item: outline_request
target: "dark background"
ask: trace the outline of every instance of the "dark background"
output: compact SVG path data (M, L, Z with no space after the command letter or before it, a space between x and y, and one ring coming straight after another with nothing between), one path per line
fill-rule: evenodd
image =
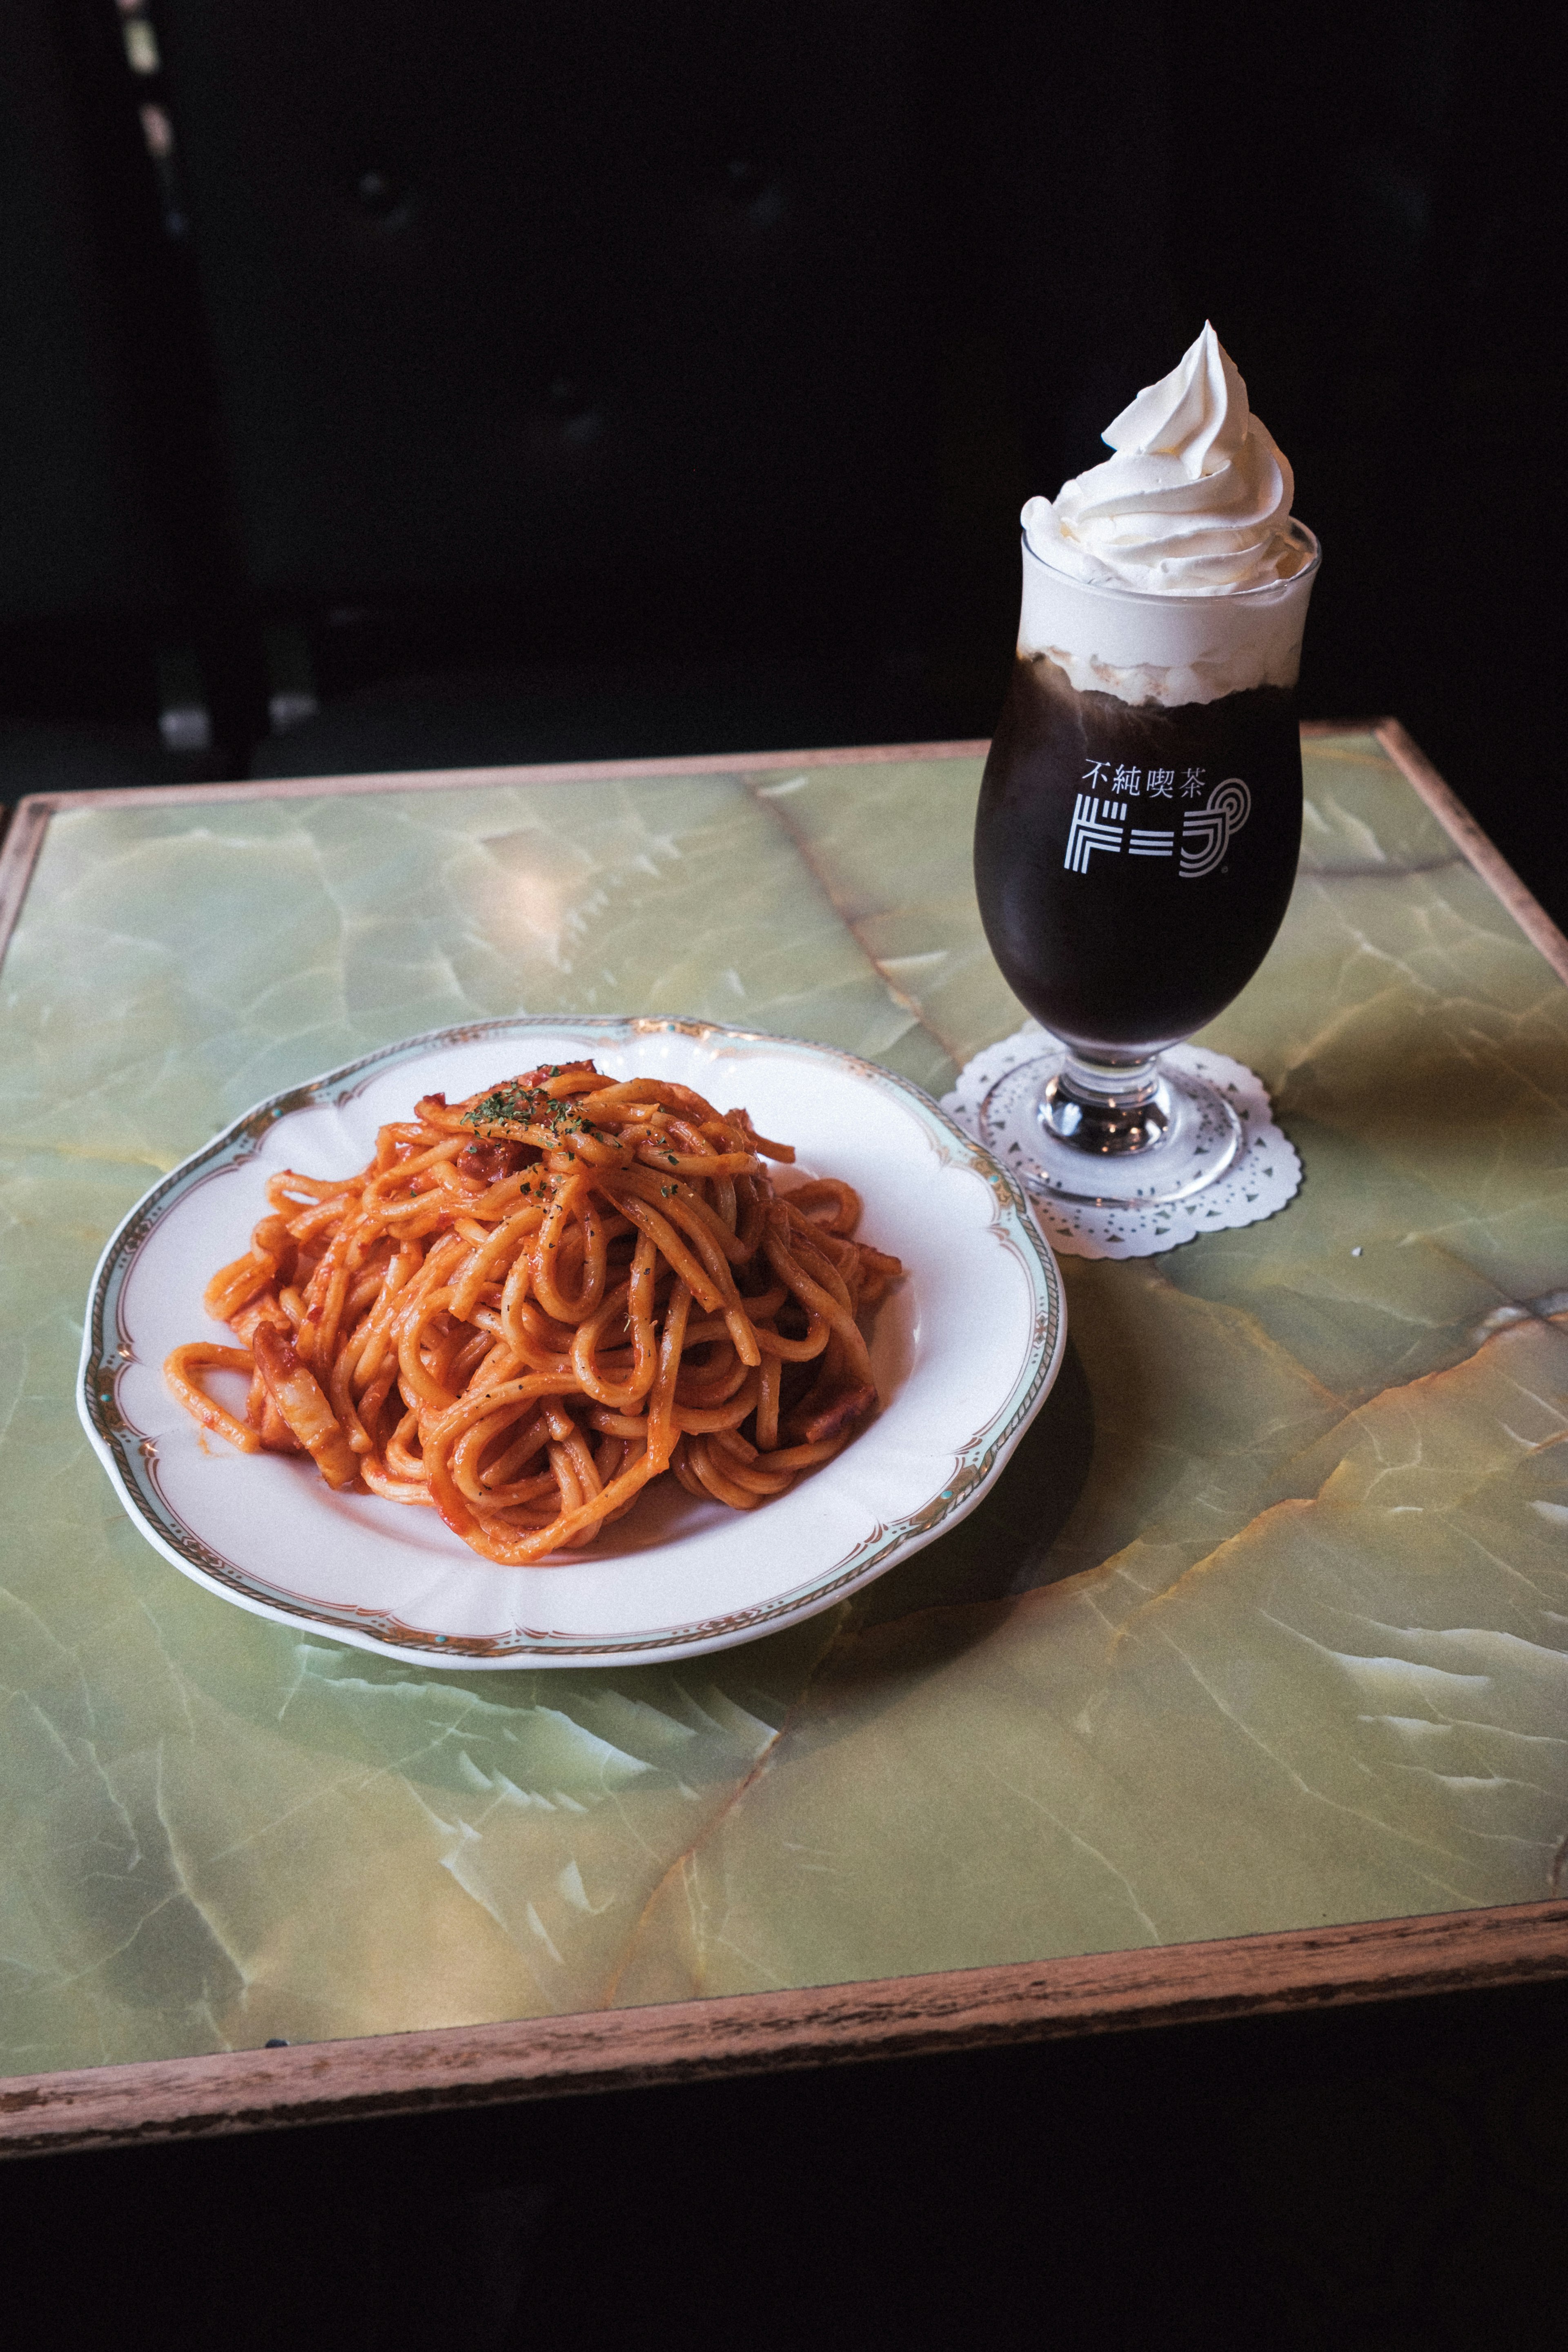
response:
M1537 9L1457 5L1229 13L1181 5L837 0L471 0L445 11L396 0L8 0L0 96L0 790L986 734L998 709L1016 621L1018 506L1100 457L1099 429L1212 318L1297 472L1299 509L1325 544L1302 680L1310 717L1402 717L1559 920L1568 919L1554 710L1563 452L1555 323L1557 115ZM1043 2342L1406 2346L1510 2340L1562 2294L1565 2004L1549 1989L728 2086L45 2162L0 2172L0 2216L21 2340L402 2344L451 2332L476 2347L574 2341Z
M1492 2352L1562 2340L1568 2016L1557 1985L872 2066L0 2165L7 2333L17 2345L154 2345L195 2352L390 2352L444 2345L477 2352L725 2347L1123 2352Z
M1563 485L1555 309L1557 108L1536 9L1447 0L1221 16L1187 1L668 0L468 0L437 24L416 0L11 0L0 121L0 765L6 792L146 772L233 775L987 734L998 708L1016 624L1018 507L1102 456L1099 429L1212 318L1297 471L1299 509L1325 543L1302 679L1307 716L1399 715L1558 914L1557 740L1547 699L1563 625L1555 570ZM159 708L209 710L211 748L168 762ZM157 70L132 72L122 37L134 17L153 26Z

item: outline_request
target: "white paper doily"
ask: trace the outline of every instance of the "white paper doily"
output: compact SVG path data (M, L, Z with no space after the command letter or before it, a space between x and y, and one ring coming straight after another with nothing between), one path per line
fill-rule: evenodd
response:
M1161 1254L1205 1233L1235 1229L1268 1218L1286 1206L1300 1186L1301 1164L1296 1150L1274 1122L1268 1094L1257 1076L1231 1057L1184 1043L1170 1048L1164 1059L1215 1086L1230 1100L1243 1124L1246 1140L1236 1164L1225 1176L1188 1201L1151 1208L1106 1208L1030 1197L1035 1216L1056 1252L1087 1257L1126 1258ZM1039 1054L1047 1034L1033 1023L973 1057L941 1106L964 1130L979 1139L979 1107L1000 1077Z

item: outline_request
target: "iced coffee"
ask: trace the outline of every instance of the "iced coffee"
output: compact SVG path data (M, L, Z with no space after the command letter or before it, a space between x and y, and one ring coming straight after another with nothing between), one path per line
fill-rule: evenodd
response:
M1249 405L1241 376L1207 325L1173 373L1141 394L1104 434L1112 457L1023 509L1023 595L1017 660L985 772L975 838L975 879L987 937L1014 992L1067 1051L1037 1073L1027 1108L1014 1082L1002 1120L1013 1166L1033 1154L1035 1189L1101 1201L1178 1198L1214 1176L1240 1144L1220 1107L1193 1103L1153 1056L1221 1012L1258 969L1285 915L1300 844L1301 776L1295 690L1304 616L1319 554L1312 535L1293 520L1291 468Z

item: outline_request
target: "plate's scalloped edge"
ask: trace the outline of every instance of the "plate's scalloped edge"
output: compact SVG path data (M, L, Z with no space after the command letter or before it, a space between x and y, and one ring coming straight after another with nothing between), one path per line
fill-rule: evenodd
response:
M922 1089L899 1074L851 1053L809 1041L685 1017L517 1014L458 1024L395 1042L256 1105L164 1177L130 1211L103 1250L89 1295L78 1388L79 1415L129 1512L161 1554L196 1580L275 1620L335 1631L357 1646L436 1666L626 1664L722 1647L817 1613L870 1581L967 1515L1006 1461L1054 1382L1066 1340L1066 1308L1059 1271L1017 1182ZM669 1033L765 1050L784 1047L824 1058L908 1099L942 1162L965 1166L988 1184L994 1206L987 1228L1021 1265L1036 1301L1035 1328L1026 1370L1001 1405L959 1445L944 1485L915 1511L878 1526L825 1571L767 1601L721 1616L595 1640L519 1625L504 1635L462 1636L407 1624L384 1610L326 1601L269 1583L229 1560L182 1521L161 1490L155 1442L133 1428L118 1403L119 1379L132 1353L120 1309L126 1281L142 1245L179 1198L255 1155L271 1127L314 1104L348 1102L384 1070L433 1050L531 1031L621 1040Z

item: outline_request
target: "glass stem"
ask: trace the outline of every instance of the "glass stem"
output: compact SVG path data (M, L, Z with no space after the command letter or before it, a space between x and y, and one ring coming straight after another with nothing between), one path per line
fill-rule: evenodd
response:
M1096 1061L1070 1052L1063 1067L1043 1088L1037 1111L1042 1123L1053 1136L1084 1152L1118 1156L1149 1150L1158 1143L1169 1123L1172 1109L1154 1055L1122 1062Z

